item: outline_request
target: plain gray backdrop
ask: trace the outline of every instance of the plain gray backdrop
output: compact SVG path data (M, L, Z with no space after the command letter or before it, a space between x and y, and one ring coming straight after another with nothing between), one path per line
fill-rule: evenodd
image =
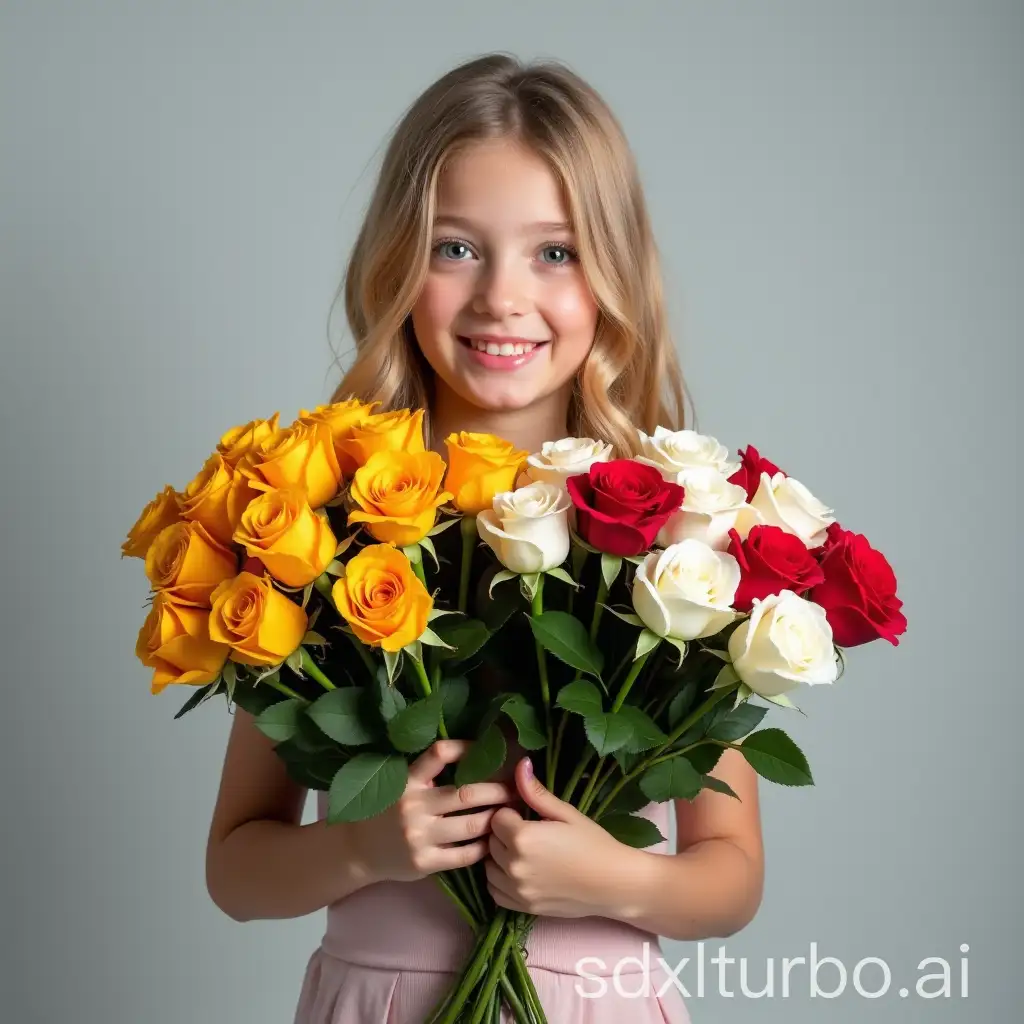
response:
M321 935L323 918L236 924L215 908L204 889L204 847L229 721L221 701L175 723L180 692L153 697L132 648L145 610L142 565L119 559L119 544L142 507L165 483L186 484L226 427L280 409L283 420L328 397L338 377L330 347L345 349L343 316L327 317L387 133L416 93L455 63L489 50L564 58L603 92L623 122L643 170L699 428L735 448L752 442L800 479L891 558L910 625L902 645L856 649L838 685L798 696L807 717L775 710L767 721L785 727L808 753L818 785L801 791L761 785L768 882L760 914L740 935L704 946L748 961L750 988L763 988L769 958L797 957L884 958L893 973L888 995L810 998L808 968L796 968L790 997L743 998L733 964L723 996L709 964L704 995L689 998L693 1022L1004 1021L1021 1010L1020 759L1018 417L1021 347L1024 11L1020 2L879 2L498 3L33 2L0 6L0 363L3 681L0 1017L23 1024L285 1024L291 1020L305 962ZM912 993L924 958L943 957L954 966L952 998L926 1001ZM697 945L665 943L669 960L697 955ZM961 995L961 943L968 945L969 990ZM877 964L860 976L868 990L883 980Z

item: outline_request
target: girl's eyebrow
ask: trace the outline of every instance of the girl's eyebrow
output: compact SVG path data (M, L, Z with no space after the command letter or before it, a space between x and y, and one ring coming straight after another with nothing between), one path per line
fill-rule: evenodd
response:
M557 232L572 231L571 225L565 222L548 221L532 222L523 226L524 233L547 232ZM440 213L435 219L435 224L444 224L472 231L476 229L476 225L469 219L455 215Z

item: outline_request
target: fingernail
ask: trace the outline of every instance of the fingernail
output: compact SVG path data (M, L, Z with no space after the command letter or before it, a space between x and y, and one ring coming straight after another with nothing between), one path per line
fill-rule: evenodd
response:
M528 757L524 757L523 760L525 764L524 772L527 778L532 778L534 774L534 770L531 759Z

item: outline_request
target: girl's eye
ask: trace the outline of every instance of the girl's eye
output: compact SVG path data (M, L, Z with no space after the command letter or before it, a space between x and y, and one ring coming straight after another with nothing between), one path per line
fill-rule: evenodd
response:
M577 254L574 248L570 246L554 243L545 246L542 250L542 254L550 254L554 258L541 260L555 266L567 264L577 258Z
M435 244L434 251L444 258L459 261L472 253L466 243L456 239L442 239Z

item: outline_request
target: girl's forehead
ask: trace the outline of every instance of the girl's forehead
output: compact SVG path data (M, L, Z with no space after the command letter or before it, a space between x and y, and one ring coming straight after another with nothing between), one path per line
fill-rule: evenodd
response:
M520 143L509 140L491 140L472 144L452 155L439 177L436 220L451 220L454 226L472 227L474 221L483 220L526 228L554 227L567 224L569 218L560 181L543 158Z

